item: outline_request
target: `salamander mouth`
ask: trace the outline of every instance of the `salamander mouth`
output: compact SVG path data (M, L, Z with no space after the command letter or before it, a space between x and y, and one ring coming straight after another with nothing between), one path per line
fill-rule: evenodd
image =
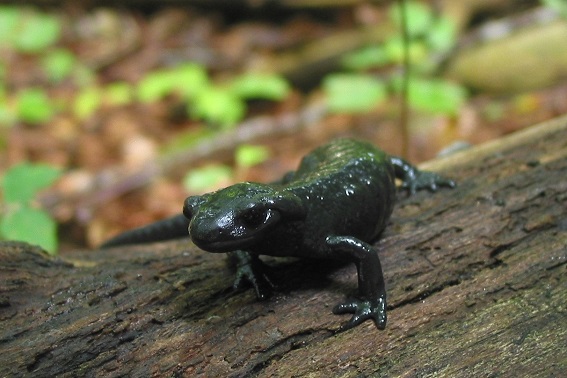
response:
M209 252L213 252L224 253L233 251L238 250L246 249L252 245L257 241L257 235L252 235L246 237L232 238L229 240L222 240L208 241L200 240L192 238L194 244L203 250Z

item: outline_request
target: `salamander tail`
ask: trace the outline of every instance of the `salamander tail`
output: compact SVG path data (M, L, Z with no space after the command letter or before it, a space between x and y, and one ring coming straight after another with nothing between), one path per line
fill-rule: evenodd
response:
M189 220L180 214L145 226L127 231L112 238L100 245L100 248L107 248L124 245L149 243L174 239L189 236L188 231Z

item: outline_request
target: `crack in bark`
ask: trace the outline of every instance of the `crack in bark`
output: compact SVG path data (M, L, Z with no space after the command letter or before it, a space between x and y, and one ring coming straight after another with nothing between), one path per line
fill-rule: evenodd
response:
M230 378L243 377L256 377L261 374L265 366L269 365L273 361L277 361L291 351L304 348L310 345L311 343L321 341L334 335L334 332L324 329L317 330L307 329L307 330L291 334L281 339L259 352L260 361L258 361L250 366L250 368L245 372L242 371L235 375L231 375Z
M406 299L399 302L394 305L388 306L388 310L392 310L395 309L400 308L409 304L412 304L420 302L433 295L440 292L449 287L455 286L460 284L464 281L458 278L454 278L456 279L450 280L432 288L423 292L419 293L412 297Z

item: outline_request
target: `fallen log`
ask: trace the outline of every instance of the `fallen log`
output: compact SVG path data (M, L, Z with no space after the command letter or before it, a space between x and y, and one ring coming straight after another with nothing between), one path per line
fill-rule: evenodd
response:
M108 250L78 251L53 258L26 244L6 241L0 244L0 377L150 376L265 377L316 376L420 376L474 377L491 375L560 376L567 366L567 308L567 116L562 117L510 136L425 165L427 169L441 171L458 182L457 189L401 197L385 235L376 243L385 273L389 299L389 322L385 331L378 331L370 321L346 332L334 334L345 317L331 315L331 307L356 290L356 269L352 266L291 259L269 260L278 289L272 300L257 302L252 291L232 293L232 272L222 256L202 252L186 240Z

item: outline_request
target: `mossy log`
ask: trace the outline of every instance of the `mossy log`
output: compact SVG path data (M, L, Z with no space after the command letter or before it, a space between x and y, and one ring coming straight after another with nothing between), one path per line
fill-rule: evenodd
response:
M252 291L232 292L232 271L222 256L203 252L186 240L109 250L79 251L52 258L30 245L8 242L0 245L0 377L154 376L221 377L361 377L365 376L450 377L509 376L561 376L567 368L567 187L567 117L562 117L519 133L425 165L440 172L459 181L456 189L401 197L385 234L377 243L389 294L389 325L381 332L370 321L343 333L334 333L348 317L331 315L331 307L356 290L356 268L317 261L271 259L272 276L278 287L274 297L264 302L257 302Z

